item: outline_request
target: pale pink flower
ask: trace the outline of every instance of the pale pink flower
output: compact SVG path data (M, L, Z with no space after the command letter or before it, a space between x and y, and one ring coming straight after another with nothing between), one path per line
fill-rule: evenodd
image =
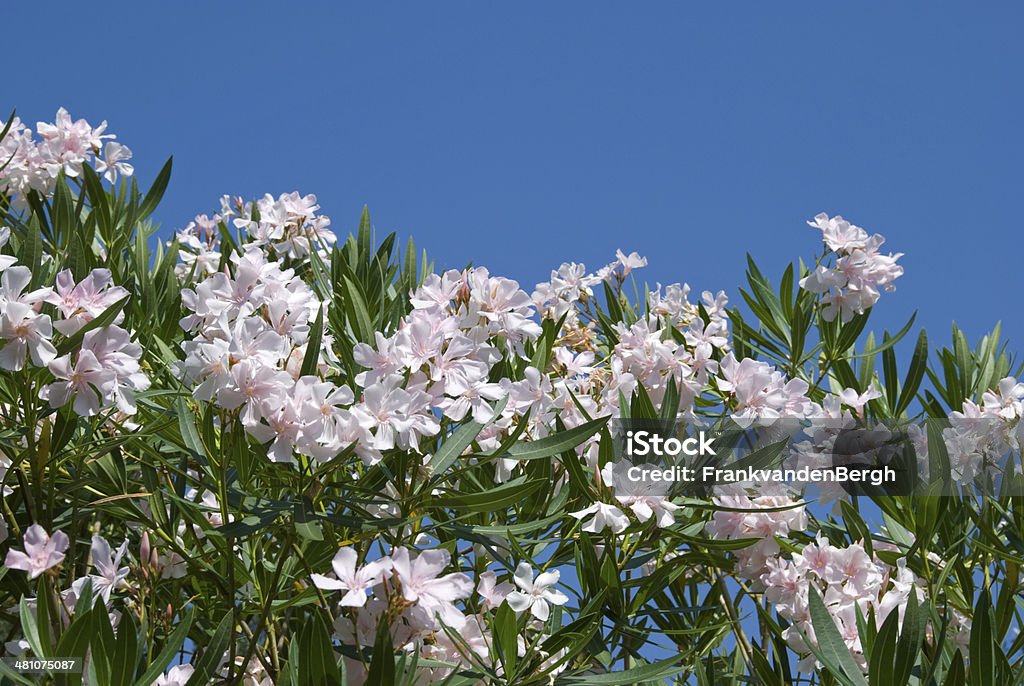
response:
M484 608L490 610L498 607L515 588L511 583L507 582L498 583L496 573L488 570L478 575L478 583L477 592L483 600Z
M843 404L851 408L858 416L863 416L864 412L864 408L870 400L876 399L881 397L881 392L875 388L871 387L863 393L858 394L856 390L851 388L844 389L839 393L839 397Z
M24 552L12 549L8 551L4 564L8 568L27 572L32 580L48 570L60 564L64 559L64 554L70 543L68 537L60 530L55 531L51 537L40 524L33 524L24 531Z
M128 291L120 287L113 287L110 270L104 269L94 269L81 281L75 284L71 270L63 270L56 276L56 289L45 297L45 301L56 305L63 319L54 323L54 328L67 337L72 335L119 300L128 295ZM123 313L120 313L114 323L123 320Z
M101 410L104 396L112 392L116 379L115 371L103 366L90 350L82 350L78 355L76 363L72 366L70 355L65 355L51 361L47 366L50 371L58 380L43 387L40 391L40 397L48 401L51 407L62 407L74 396L73 410L81 416L94 416Z
M620 249L616 251L617 262L622 268L622 276L628 276L633 269L645 267L648 263L647 258L641 256L635 252L631 252L628 256Z

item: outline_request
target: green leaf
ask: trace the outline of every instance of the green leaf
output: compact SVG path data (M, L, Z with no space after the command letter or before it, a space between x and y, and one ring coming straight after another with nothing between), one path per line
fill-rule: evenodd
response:
M954 654L952 659L944 681L942 686L966 686L966 671L962 654L958 649Z
M475 439L483 429L485 425L471 421L460 427L444 440L442 444L430 461L429 466L433 474L440 475L457 460Z
M812 588L808 592L810 614L818 646L812 648L815 655L835 677L847 686L868 686L868 683L839 632L830 613L816 590Z
M343 276L344 287L344 306L351 326L359 341L370 342L374 341L375 328L367 306L366 300L359 286L347 276Z
M679 386L673 377L669 376L667 380L667 386L665 394L663 398L659 415L660 420L666 422L675 422L678 416L680 401Z
M919 335L911 361L910 366L896 405L894 415L898 416L908 409L923 380L927 366L928 350L928 344L926 332L922 329Z
M324 306L321 304L316 318L310 331L306 349L301 367L300 376L307 376L316 374L319 360L324 328Z
M234 613L229 610L225 614L210 638L201 645L202 651L201 657L194 664L195 671L185 686L204 686L210 682L226 651L234 628Z
M916 318L916 311L904 326L899 330L895 336L889 338L880 346L869 352L853 355L853 357L857 358L884 351L896 345L910 330ZM850 345L856 340L856 336L850 341Z
M19 610L22 632L26 641L28 642L34 656L41 658L48 657L49 653L42 644L39 634L39 628L37 624L35 615L30 608L26 598L22 597L19 604ZM38 586L43 587L42 582Z
M14 683L24 686L37 686L38 682L32 680L20 673L15 671L4 661L0 660L0 675ZM79 679L81 678L79 674Z
M340 677L334 652L327 627L321 614L317 611L306 622L300 637L299 656L299 679L300 683L314 686L320 684L333 684L340 683Z
M93 609L83 603L79 603L76 607L74 621L63 633L57 647L57 653L62 657L77 657L84 658L89 650L91 641L96 630L93 615ZM68 674L67 681L74 686L82 683L83 674ZM90 591L89 597L90 603L92 597Z
M97 596L92 612L93 620L93 633L90 641L91 647L90 654L92 667L96 673L98 682L106 684L111 682L111 665L114 654L115 638L107 609L102 596Z
M394 652L389 623L385 616L379 623L371 661L364 686L392 686L395 682L395 675Z
M435 498L429 502L431 506L454 509L471 512L491 512L505 509L514 504L524 500L531 494L549 483L543 479L536 479L528 482L524 476L499 486L477 493L453 492L443 497Z
M26 234L20 246L18 253L18 261L29 268L33 277L41 274L40 267L43 251L43 239L41 231L37 230L30 225L26 229Z
M137 628L134 619L130 613L123 613L119 623L116 643L111 666L110 682L112 686L128 686L132 684L138 660Z
M969 647L970 668L968 674L968 679L970 686L990 686L997 683L995 664L997 647L994 637L991 616L991 601L988 589L983 589L979 596L974 609L970 634Z
M889 340L887 332L884 337L882 358L883 364L884 386L886 403L891 412L893 411L897 403L899 378L898 377L897 364L895 352L891 347L885 348Z
M65 236L69 237L78 233L79 228L75 211L75 203L65 178L61 175L55 184L52 202L51 224L54 245L61 245L66 244Z
M575 428L553 434L535 441L523 442L511 447L508 452L509 457L522 460L546 458L576 447L595 434L609 421L609 417L603 417L585 423Z
M88 274L90 260L89 259L80 232L76 232L71 235L68 251L67 265L71 270L76 281L82 280Z
M915 591L911 591L909 595L902 628L896 648L893 671L890 676L893 686L905 686L910 680L925 634L928 613L919 606Z
M616 323L623 321L623 314L621 305L616 294L606 280L603 283L606 300L606 308L608 311L608 316L611 322Z
M515 613L507 603L502 603L494 614L491 625L495 648L500 662L504 669L504 674L510 676L515 674L518 656L518 623Z
M589 673L570 676L559 680L559 682L569 684L583 684L587 686L624 686L638 682L658 680L679 674L683 668L681 662L683 658L678 655L655 662L612 673L598 674Z
M429 462L430 471L435 476L441 476L454 463L473 442L482 430L493 421L498 418L508 401L507 396L497 402L493 408L492 420L486 424L482 424L472 421L465 423L445 438Z
M150 216L161 200L165 192L169 182L173 164L173 156L171 156L164 165L154 181L139 207L137 219L140 221Z
M196 425L195 417L187 402L184 398L179 398L176 403L176 407L179 426L182 438L187 448L196 456L206 458L206 451Z
M840 503L843 515L843 521L846 525L847 532L850 534L852 543L862 541L866 552L869 556L873 557L873 547L872 536L870 531L860 515L848 501L842 500Z
M135 686L150 686L165 670L174 661L186 638L191 627L194 616L194 609L189 608L174 630L164 643L163 647L157 656L150 664L146 670L135 682Z
M312 504L308 498L296 499L294 514L294 526L297 533L303 539L314 541L320 541L324 540L323 533Z
M893 674L899 625L898 611L889 614L875 638L871 651L869 661L869 680L871 684L889 684L889 676Z

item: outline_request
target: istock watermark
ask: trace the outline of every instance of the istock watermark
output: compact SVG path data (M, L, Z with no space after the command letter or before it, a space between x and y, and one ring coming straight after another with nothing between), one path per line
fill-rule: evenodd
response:
M992 419L930 420L868 424L851 417L814 419L724 420L711 424L699 421L681 422L635 419L617 419L610 422L615 459L603 468L610 474L612 487L620 494L639 495L708 497L735 487L780 484L789 487L795 495L827 501L844 496L945 496L969 494L1024 495L1024 471L1021 459L1023 438L1006 441Z
M673 436L665 438L658 433L642 429L637 431L630 430L626 431L627 448L629 455L642 456L654 455L659 457L685 455L689 456L710 455L716 455L712 442L706 435L704 431L699 431L697 436L680 439Z
M677 466L666 468L656 468L637 466L628 466L626 474L631 481L648 482L672 482L676 481L720 484L757 482L804 483L867 483L876 487L897 482L898 474L893 467L888 465L870 470L840 466L824 469L811 468L806 466L796 469L764 469L750 468L728 469L706 466L700 469Z

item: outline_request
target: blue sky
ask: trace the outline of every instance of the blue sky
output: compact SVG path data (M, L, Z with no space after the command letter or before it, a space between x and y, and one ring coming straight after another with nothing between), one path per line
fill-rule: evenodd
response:
M338 230L353 227L365 202L378 229L413 236L442 266L485 265L530 287L563 261L576 260L597 268L620 247L649 256L645 279L737 292L748 250L775 276L792 257L811 257L820 249L816 234L802 222L822 210L886 235L892 250L905 252L906 274L876 310L879 324L897 328L915 308L936 342L948 340L949 319L955 318L974 339L1000 318L1020 349L1024 334L1019 252L1022 143L1019 30L1024 14L1019 4L876 3L852 6L799 3L715 7L685 3L372 3L207 3L169 10L149 3L106 2L101 5L34 6L26 2L7 6L3 103L31 121L51 118L59 104L95 123L104 118L135 154L141 181L149 183L165 157L175 154L175 175L157 219L177 229L196 213L213 211L222 192L249 196L295 190L316 194Z

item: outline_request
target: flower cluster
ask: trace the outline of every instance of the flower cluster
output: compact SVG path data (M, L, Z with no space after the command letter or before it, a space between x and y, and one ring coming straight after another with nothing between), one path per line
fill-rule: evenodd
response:
M505 602L517 613L529 612L537 623L533 630L539 635L550 613L550 605L564 605L569 598L556 588L560 578L557 570L543 572L535 577L531 564L520 562L513 576L513 583L499 582L494 571L481 572L476 587L481 612L468 612L475 585L469 576L460 572L445 573L451 563L450 554L444 549L416 551L401 547L393 549L390 555L359 565L357 552L351 548L342 547L332 561L333 577L314 573L311 578L314 585L323 591L343 593L336 604L338 613L334 628L336 638L346 644L373 647L380 621L386 621L392 635L392 642L400 651L418 653L423 657L453 664L490 664L492 640L485 614ZM345 658L352 680L359 684L357 676L365 673L365 665L355 659ZM441 679L451 673L449 668L431 671L430 677ZM457 631L466 643L460 646L448 636L447 631ZM520 637L520 655L525 654L526 642Z
M924 584L906 567L903 559L895 569L869 555L861 543L855 543L843 548L832 546L827 538L821 536L788 559L774 557L766 561L767 570L760 578L767 598L779 615L791 623L782 634L790 647L804 658L798 663L801 671L811 671L817 664L806 641L817 642L810 614L808 596L812 589L821 596L846 645L865 672L867 666L857 621L858 612L864 617L873 616L879 627L894 609L902 617L911 593L915 593L918 600L923 600L925 593L918 587Z
M190 314L181 320L181 327L197 336L181 344L187 356L176 368L197 399L216 402L221 408L237 412L247 431L261 441L270 443L269 454L274 461L292 462L294 450L317 459L329 459L351 444L366 446L371 442L365 427L344 407L354 402L351 389L321 380L318 376L301 374L311 327L321 307L325 307L305 282L255 248L233 258L234 274L218 272L182 293L183 302ZM328 335L317 358L319 367L329 362L330 339Z
M32 130L17 117L0 125L9 125L9 130L0 142L0 158L4 163L0 168L0 191L11 197L16 208L26 208L28 194L33 191L45 197L52 193L57 179L61 173L70 178L79 178L85 165L92 164L97 172L113 184L119 175L130 176L134 171L132 165L127 162L133 155L130 149L114 140L116 136L106 133L107 121L94 128L84 119L74 120L64 108L59 108L53 123L38 122L36 129L39 140L34 137Z
M3 259L0 264L0 368L10 371L21 371L29 360L35 366L48 368L57 380L41 389L39 395L53 407L60 407L72 401L75 412L83 416L92 416L112 405L127 416L136 413L135 392L147 390L150 382L140 366L141 349L118 324L124 320L120 311L111 324L85 332L78 350L60 356L52 341L54 330L65 336L72 336L112 306L127 297L127 290L113 285L110 270L96 269L77 284L70 270L64 270L57 275L55 289L45 287L29 290L33 277L28 267L15 264L13 259ZM41 310L47 304L55 306L58 317L56 321ZM4 228L0 233L0 248L8 241L9 229Z
M218 272L221 262L221 239L223 231L228 231L229 224L243 232L242 243L249 249L257 249L283 260L289 258L302 261L316 251L325 262L330 248L336 241L336 235L329 229L330 217L318 213L319 206L313 194L301 196L297 191L280 195L276 200L269 193L254 201L244 201L240 198L227 195L221 197L219 211L211 216L204 214L198 215L175 235L179 245L179 262L175 270L180 279L185 280L192 274L199 278Z
M269 193L252 203L241 206L234 223L236 227L244 229L249 237L249 244L255 246L268 246L279 256L298 258L307 257L313 250L325 250L335 243L337 237L329 228L330 220L327 216L316 214L319 209L314 194L300 196L298 192L282 194L275 200Z
M355 361L367 370L356 376L356 382L365 388L364 401L381 428L389 427L399 445L414 446L418 435L435 435L439 428L432 409L455 422L469 417L483 424L492 420L497 427L508 428L514 415L521 415L541 401L543 377L535 368L524 381L514 382L504 378L499 384L490 379L492 369L505 355L523 356L525 343L539 336L542 330L532 318L533 311L530 299L513 280L490 276L486 269L476 268L430 276L410 295L412 310L391 337L378 333L374 345L358 343L353 350ZM501 417L495 417L491 403L509 396Z
M781 552L776 536L787 537L792 533L807 529L807 504L797 498L791 488L779 484L751 485L718 486L719 494L713 498L714 504L725 509L716 511L705 529L706 533L714 539L758 539L754 544L735 551L738 574L756 581L769 560L776 558Z
M738 422L749 422L759 419L775 419L780 418L801 419L821 414L821 408L807 397L809 386L803 379L788 379L780 372L767 363L749 358L738 360L730 353L723 358L717 384L719 390L729 395L734 407L732 417Z
M124 320L120 311L112 324L85 332L77 353L63 355L50 361L47 366L57 381L44 387L39 394L54 407L59 407L74 399L74 410L81 416L93 416L106 407L114 405L125 415L136 414L135 393L149 389L150 380L140 367L141 347L131 340L131 334L117 325ZM72 335L116 303L127 297L127 290L113 285L109 269L96 269L76 285L70 270L57 274L56 290L47 295L46 301L56 306L61 318L53 324L55 328L66 336Z
M216 212L196 216L171 243L177 283L167 285L163 252L152 259L161 310L151 313L118 284L146 284L147 264L136 252L84 241L111 269L59 271L67 231L46 236L38 271L3 253L11 231L0 226L0 368L3 372L0 536L8 578L0 620L11 656L31 649L18 612L53 611L50 637L58 642L88 603L105 610L118 632L145 624L138 657L156 655L186 613L203 618L155 684L168 686L209 679L267 686L302 665L314 633L294 630L315 612L329 611L333 630L325 666L343 657L350 683L364 681L385 632L400 658L394 679L426 684L478 674L482 682L510 679L508 650L517 652L516 679L551 680L568 664L577 682L618 666L605 655L624 655L658 636L686 645L733 584L743 587L738 602L777 614L778 622L764 622L760 644L777 633L799 657L801 669L816 669L810 605L819 594L851 654L866 667L858 624L899 617L928 584L894 510L881 534L838 543L840 527L818 518L805 483L758 480L715 486L708 503L653 481L620 479L601 419L658 417L703 427L733 421L756 446L772 446L796 425L808 436L779 455L786 470L833 467L840 435L893 413L892 388L881 391L870 366L851 361L858 383L833 358L827 370L783 335L762 337L749 326L733 341L726 293L706 291L692 301L688 284L659 284L636 303L623 290L647 258L620 250L600 270L565 262L531 291L482 267L432 273L397 259L390 239L374 250L365 228L341 247L314 195L295 192L249 200L224 195ZM0 205L28 220L53 220L54 203L35 203L65 177L79 208L71 223L99 219L94 189L74 180L94 169L111 183L131 171L127 147L61 110L54 125L39 124L37 137L18 120L0 146ZM800 283L804 291L782 316L827 334L867 309L902 275L898 254L882 255L883 240L840 218L819 215L811 224L822 231L826 256ZM976 483L1005 452L1024 448L1024 383L993 375L951 415L944 436L956 480ZM179 380L200 410L203 438L212 432L225 449L214 466L181 446L184 426L173 421ZM944 609L959 642L971 623L963 613L976 586L944 573L959 592L929 599L930 609ZM231 449L251 440L265 444L270 459L299 469L233 469ZM230 614L230 646L212 656L201 639ZM843 516L848 494L835 482L817 485L819 499ZM945 566L926 546L950 550L944 529L920 546L926 565ZM136 198L128 188L108 196L113 217L124 217ZM740 635L707 648L713 662L737 646L759 649ZM139 311L150 324L153 355L132 338ZM1009 517L996 523L987 545L995 550L1013 527ZM906 430L921 456L927 453L927 434ZM709 601L678 614L679 599L701 599ZM150 374L173 383L149 394ZM654 619L622 631L637 613ZM813 307L819 294L821 319L804 317ZM772 366L792 354L794 371ZM11 216L19 231L35 224Z
M844 323L850 321L855 314L862 314L876 303L880 295L879 287L889 292L894 290L893 282L902 275L904 270L897 262L902 253L884 255L880 253L880 246L886 241L880 234L869 235L861 228L849 223L840 216L830 217L822 213L807 224L822 231L825 244L835 257L834 266L818 265L812 273L800 280L800 286L822 297L825 304L821 315L830 322L839 316Z
M965 400L961 411L950 413L950 427L943 430L943 438L947 451L953 476L960 483L971 483L980 475L985 474L991 477L1004 466L999 463L1009 454L1020 454L1024 446L1024 383L1019 383L1014 376L1001 379L996 388L983 393L981 406L969 399ZM1017 469L1011 462L1008 469Z
M604 391L606 402L613 407L618 407L620 395L630 398L637 386L642 386L655 404L661 404L670 384L674 384L679 392L681 408L689 408L706 385L710 375L718 372L718 364L713 357L713 352L727 346L727 327L724 318L715 318L706 324L697 316L684 331L685 343L677 341L667 329L659 328L653 317L639 320L631 326L618 324L615 331L619 340L610 364L611 378Z

